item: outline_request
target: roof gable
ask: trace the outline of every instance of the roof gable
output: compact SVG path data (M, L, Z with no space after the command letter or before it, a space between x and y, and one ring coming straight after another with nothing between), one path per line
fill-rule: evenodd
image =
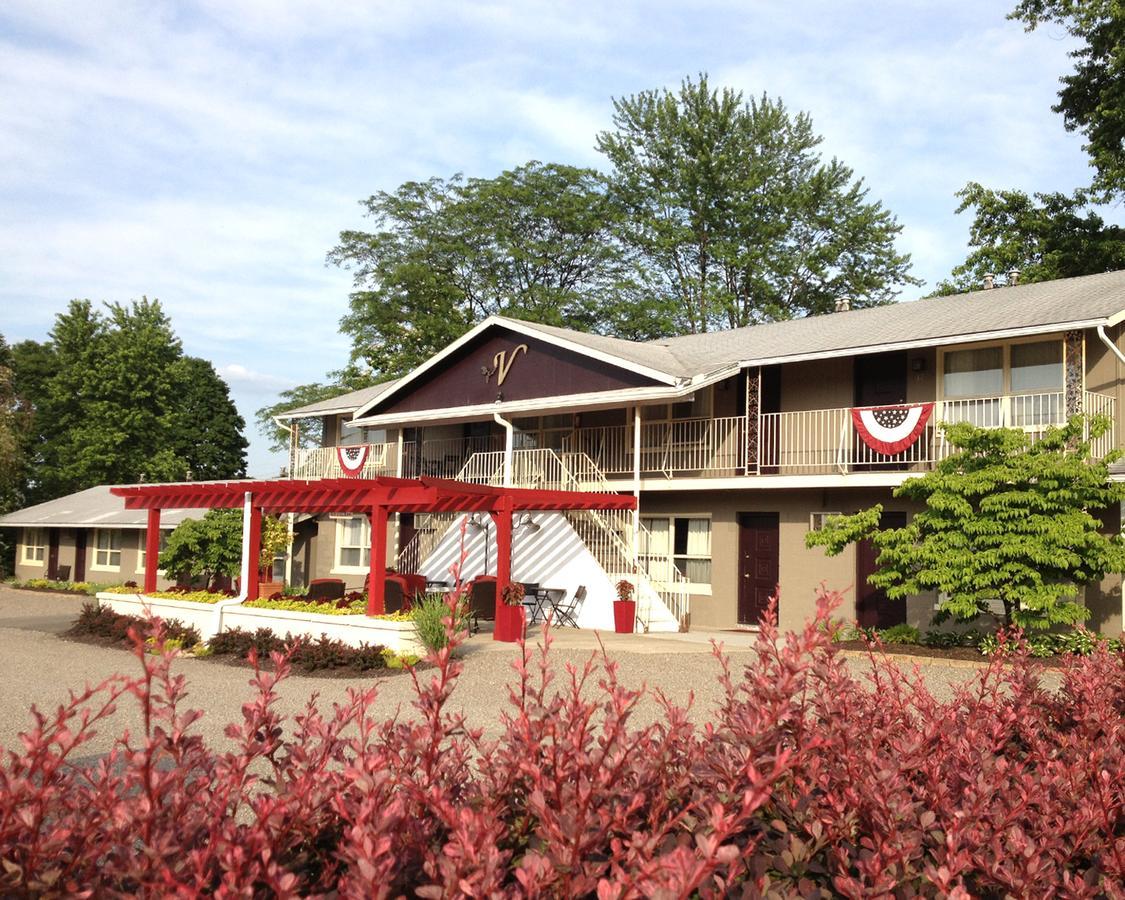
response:
M517 401L673 385L677 378L571 341L511 320L489 319L405 377L392 388L358 410L355 417L477 407L501 401Z

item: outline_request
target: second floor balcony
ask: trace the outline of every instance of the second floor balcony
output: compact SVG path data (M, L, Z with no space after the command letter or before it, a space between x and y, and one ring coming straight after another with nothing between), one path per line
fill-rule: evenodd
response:
M886 455L867 446L854 424L850 407L763 413L756 416L707 417L641 422L638 443L633 424L515 431L515 449L548 449L582 455L593 462L601 476L611 482L631 481L638 470L642 479L757 477L927 471L952 451L940 428L942 423L968 422L981 427L1010 427L1023 429L1034 439L1066 421L1067 410L1063 391L936 401L931 418L915 442L898 454ZM504 451L504 434L494 433L482 436L369 444L361 474L365 477L388 475L458 478L473 455ZM292 476L299 478L340 477L343 473L334 447L300 451ZM1115 418L1115 399L1102 394L1084 391L1078 412ZM1101 457L1117 444L1114 429L1095 441L1093 452Z

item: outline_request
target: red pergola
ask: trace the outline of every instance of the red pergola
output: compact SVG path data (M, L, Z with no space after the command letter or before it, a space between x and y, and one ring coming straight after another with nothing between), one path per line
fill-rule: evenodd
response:
M264 513L366 514L371 522L371 540L368 615L384 613L384 583L388 516L394 512L488 512L497 526L497 598L510 582L512 518L514 512L541 511L635 509L636 499L630 495L494 487L441 479L380 477L368 479L279 480L179 483L113 487L110 492L124 499L126 509L147 509L145 592L155 591L157 566L152 563L158 556L161 509L242 508L249 497L250 517L249 561L246 597L257 597L259 578L256 561L260 553L261 518Z

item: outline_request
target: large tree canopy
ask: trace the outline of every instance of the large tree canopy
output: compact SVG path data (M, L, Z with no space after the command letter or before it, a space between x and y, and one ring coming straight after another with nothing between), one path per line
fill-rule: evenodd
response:
M209 363L186 356L160 303L146 298L128 305L108 304L102 314L88 300L72 301L66 312L58 315L46 343L26 341L13 347L16 389L32 408L33 422L25 447L30 463L27 499L38 502L98 484L180 479L237 477L246 474L244 424L223 383Z
M646 91L614 102L614 130L601 133L596 144L613 166L611 185L624 206L623 235L675 311L677 328L695 332L833 311L839 299L858 307L889 303L900 286L919 283L909 276L909 257L896 251L894 241L902 227L878 202L869 200L863 181L838 159L823 160L818 149L820 141L807 114L791 115L782 102L765 96L745 102L740 92L712 90L705 75L697 83L686 79L678 92Z
M563 165L532 162L491 179L438 178L405 184L392 193L380 192L363 203L376 228L373 232L346 231L328 259L353 271L356 289L341 327L353 340L352 364L365 364L376 376L394 376L413 368L484 318L494 313L585 330L632 331L636 337L660 333L666 328L657 309L639 303L638 276L614 234L622 212L596 171Z
M1052 429L1034 444L1023 430L980 428L965 423L943 426L954 452L927 474L904 481L893 494L923 503L923 507L905 527L879 530L880 505L851 516L830 517L824 529L807 534L808 546L822 545L833 555L851 543L869 536L878 550L878 571L869 578L871 584L885 589L890 602L900 602L909 595L933 591L940 595L942 608L958 618L971 619L997 599L1003 603L1008 624L1040 628L1083 621L1088 612L1075 598L1081 586L1102 579L1107 573L1125 571L1125 543L1118 533L1108 533L1097 515L1125 499L1125 486L1109 481L1107 463L1121 455L1117 450L1105 459L1092 458L1090 439L1103 435L1110 424L1107 418L1088 423L1076 416L1065 427Z
M974 217L970 230L970 252L965 262L953 269L952 277L938 285L938 293L946 294L978 289L986 273L1002 275L1016 269L1022 282L1034 282L1125 269L1125 228L1108 224L1090 207L1084 194L1080 191L1071 197L1058 193L1039 193L1031 195L1015 190L992 191L973 181L957 194L962 199L957 213L972 209Z
M1075 62L1075 70L1061 79L1063 86L1054 110L1062 114L1067 130L1081 132L1086 139L1085 149L1089 154L1096 173L1093 186L1104 200L1125 192L1125 8L1119 0L1021 0L1010 17L1022 21L1031 30L1047 22L1062 25L1081 44L1070 53Z

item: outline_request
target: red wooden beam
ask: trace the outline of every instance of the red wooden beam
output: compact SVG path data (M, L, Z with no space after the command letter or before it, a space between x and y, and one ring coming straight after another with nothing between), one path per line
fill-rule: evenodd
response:
M146 536L146 552L144 582L144 592L149 595L156 590L160 534L160 524L161 510L157 508L148 509Z
M388 511L386 506L374 506L370 512L370 536L371 542L369 566L367 615L371 616L384 614L385 608L386 555Z

